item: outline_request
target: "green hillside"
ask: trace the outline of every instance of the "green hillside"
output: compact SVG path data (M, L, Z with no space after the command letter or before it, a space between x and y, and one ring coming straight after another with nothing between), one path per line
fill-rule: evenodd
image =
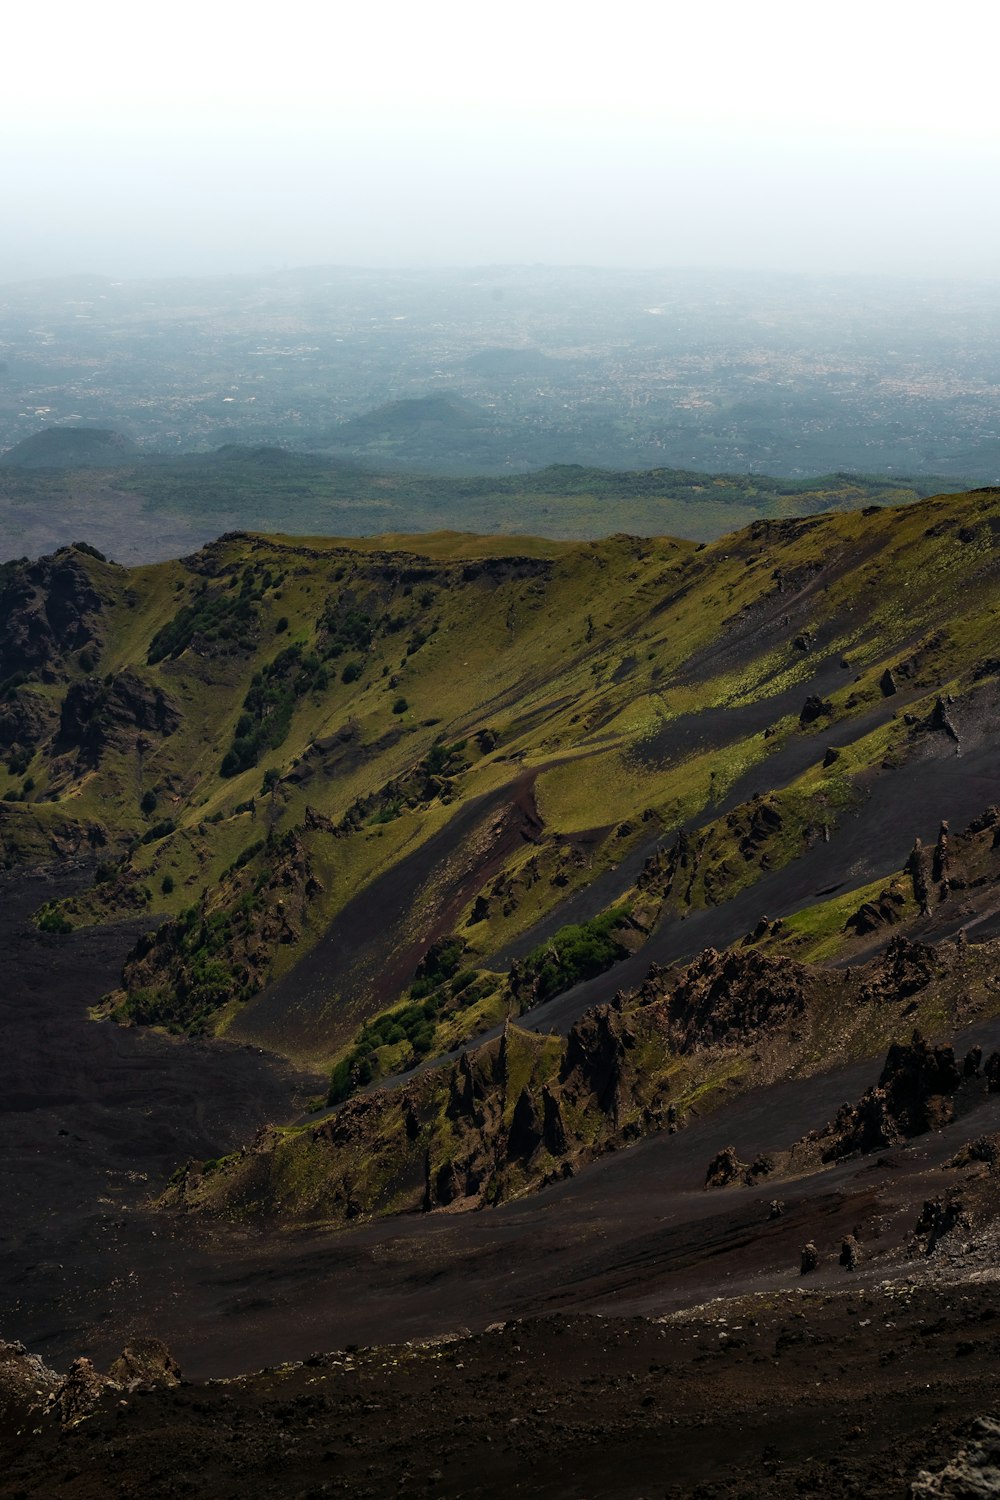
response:
M152 936L135 951L107 1008L119 1019L234 1035L337 1072L335 1095L447 1049L615 964L626 972L738 937L766 911L786 917L797 952L823 958L850 946L842 921L900 867L915 835L933 836L939 817L970 818L989 802L996 714L996 548L1000 495L985 490L903 507L756 524L711 545L621 536L590 544L449 534L355 541L228 535L185 560L125 570L80 547L3 570L1 833L6 864L61 856L96 861L94 884L38 916L46 930L147 915Z

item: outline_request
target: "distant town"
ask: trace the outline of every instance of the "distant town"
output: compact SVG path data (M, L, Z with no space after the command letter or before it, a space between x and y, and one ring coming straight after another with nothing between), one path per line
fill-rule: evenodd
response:
M110 427L149 452L207 451L228 443L276 445L443 473L523 473L549 463L580 463L616 468L670 467L738 474L761 472L795 478L844 471L986 483L1000 481L1000 287L997 283L891 282L876 279L494 267L450 272L386 272L321 268L247 277L141 282L83 278L0 287L0 452L47 426Z

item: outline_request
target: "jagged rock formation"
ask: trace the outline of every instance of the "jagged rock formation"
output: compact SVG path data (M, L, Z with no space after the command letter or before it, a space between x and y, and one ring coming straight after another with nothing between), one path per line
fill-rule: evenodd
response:
M808 1052L812 1025L855 1008L890 1025L913 996L934 995L950 973L931 950L897 939L889 951L861 970L826 971L749 948L705 952L682 970L652 969L640 988L586 1013L562 1040L506 1025L501 1036L389 1091L377 1090L350 1099L322 1122L302 1130L265 1130L250 1149L208 1171L190 1165L173 1184L164 1202L188 1209L338 1220L404 1210L456 1210L499 1202L577 1171L596 1157L655 1130L674 1131L683 1120L686 1089L699 1089L699 1079L724 1077L726 1059L733 1059L747 1082L767 1078ZM930 1046L917 1034L909 1044L891 1046L878 1084L855 1106L845 1106L833 1123L787 1152L741 1160L735 1148L710 1163L706 1185L755 1184L785 1170L895 1143L947 1121L962 1073L950 1048Z
M131 1340L104 1375L88 1357L75 1358L64 1377L46 1366L38 1356L28 1352L22 1344L0 1342L0 1433L15 1431L29 1421L54 1420L62 1427L72 1427L87 1419L106 1395L128 1393L138 1389L176 1386L180 1380L180 1368L165 1344L157 1338L146 1336Z
M796 1150L815 1145L825 1163L857 1153L882 1149L947 1124L953 1116L955 1095L962 1078L951 1046L932 1046L915 1030L909 1044L892 1044L877 1085L867 1091L856 1105L845 1104L825 1130L806 1138Z
M856 1235L850 1233L842 1241L839 1258L839 1263L844 1269L852 1271L856 1269L861 1255L860 1243Z
M718 1153L711 1161L706 1172L705 1184L706 1188L721 1187L744 1181L749 1165L740 1159L734 1147L728 1146Z
M845 928L852 929L858 937L876 932L887 926L897 925L902 920L905 906L905 897L898 883L893 882L878 893L877 897L861 904L855 912L846 919Z
M794 961L765 954L735 949L720 953L708 948L684 971L671 996L667 1034L671 1047L682 1055L698 1048L768 1033L802 1012L810 992L823 979Z
M52 1393L46 1407L47 1414L56 1418L63 1426L72 1427L88 1417L106 1393L121 1389L116 1382L98 1371L89 1358L80 1357L73 1361L65 1378Z
M966 1143L948 1164L955 1168L981 1167L987 1175L995 1173L1000 1169L1000 1133L978 1137Z

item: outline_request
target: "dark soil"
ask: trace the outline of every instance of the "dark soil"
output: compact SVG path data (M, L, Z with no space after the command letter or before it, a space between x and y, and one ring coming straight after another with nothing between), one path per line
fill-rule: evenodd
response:
M409 1495L694 1496L905 1495L917 1469L943 1464L964 1421L998 1406L996 1346L1000 1300L997 1178L981 1166L958 1171L947 1163L970 1137L1000 1131L1000 1097L978 1089L953 1125L899 1147L791 1180L705 1191L707 1163L728 1144L746 1161L819 1127L878 1078L880 1059L742 1096L674 1135L654 1135L537 1194L482 1213L414 1215L344 1231L265 1231L154 1212L147 1201L182 1159L217 1155L247 1138L264 1118L287 1119L309 1085L257 1051L223 1044L190 1044L86 1020L86 1007L111 983L134 932L121 928L55 939L23 926L32 907L68 884L10 884L0 910L8 959L0 1072L4 1113L0 1335L21 1340L61 1369L80 1353L105 1366L134 1334L163 1336L195 1385L110 1398L95 1417L61 1433L52 1422L5 1457L0 1496L38 1497ZM956 1190L966 1199L966 1218L929 1256L914 1232L923 1202ZM288 1360L309 1363L221 1384L197 1383ZM1000 1045L1000 1022L989 1022L955 1041ZM860 1242L858 1270L843 1270L837 1252L848 1233ZM799 1255L808 1240L819 1250L819 1270L802 1278ZM310 1357L354 1344L369 1352Z
M105 1500L183 1496L307 1500L329 1495L490 1497L523 1496L723 1500L738 1497L906 1497L918 1471L944 1465L969 1419L1000 1402L996 1364L999 1285L934 1290L898 1285L826 1295L793 1293L706 1308L672 1321L550 1317L430 1346L344 1351L234 1382L108 1397L93 1417L67 1432L52 1428L6 1456L0 1495L21 1500Z
M87 1019L87 1007L118 982L123 958L146 923L135 922L63 936L38 933L28 916L45 900L69 894L84 878L81 870L45 878L6 877L0 886L0 950L5 955L0 1000L0 1103L3 1128L0 1137L0 1337L19 1337L23 1329L41 1355L87 1339L104 1318L125 1325L130 1294L144 1264L158 1266L164 1298L181 1294L172 1287L170 1259L143 1209L144 1201L187 1156L212 1157L234 1148L266 1120L283 1117L317 1080L295 1077L285 1065L255 1049L216 1043L191 1044Z

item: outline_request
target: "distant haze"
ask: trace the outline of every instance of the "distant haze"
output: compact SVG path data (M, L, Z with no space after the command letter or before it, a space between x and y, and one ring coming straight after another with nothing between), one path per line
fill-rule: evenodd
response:
M994 59L983 35L984 7L962 1L927 15L894 0L817 9L779 0L655 11L632 0L587 12L562 0L485 8L445 0L328 7L181 0L163 11L106 0L14 7L4 22L5 77L0 116L5 146L0 163L0 280L89 272L131 276L207 273L320 263L397 266L513 262L766 268L828 272L996 274L1000 244L1000 138L994 118Z

